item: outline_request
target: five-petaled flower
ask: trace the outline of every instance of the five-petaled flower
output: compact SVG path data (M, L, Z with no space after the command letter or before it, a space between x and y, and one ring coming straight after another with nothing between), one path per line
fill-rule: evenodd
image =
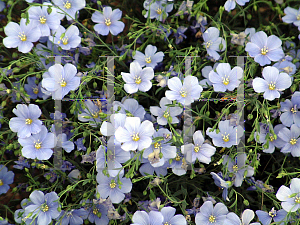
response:
M53 36L49 36L49 40L55 44L59 45L63 50L71 50L69 49L78 47L81 42L81 39L79 35L79 29L74 25L68 26L67 31L63 26L59 26L57 30L53 31L54 35Z
M75 18L76 12L77 12L82 9L86 6L86 1L84 0L52 0L52 1L59 9L58 8L58 13L65 15L66 15L67 20L72 20L77 18Z
M228 210L226 206L222 203L217 203L214 207L213 204L211 201L206 201L200 208L200 212L196 214L195 220L196 224L197 225L208 225L206 224L215 225L219 225L223 224L226 218L227 213L228 215Z
M34 42L38 41L41 36L41 32L39 28L33 23L28 23L30 24L26 25L26 19L21 19L20 24L20 25L14 22L10 22L4 29L4 31L7 36L7 37L3 39L3 43L5 47L10 48L14 48L18 47L18 50L23 53L27 53L31 50L33 46L33 42Z
M134 62L138 62L142 68L144 66L155 68L156 65L163 60L164 54L163 52L157 52L157 48L156 46L148 45L145 50L145 54L141 53L140 51L136 51L136 54L133 56Z
M127 83L123 86L126 92L131 94L136 92L139 90L145 92L151 89L152 85L151 81L154 77L154 72L153 68L149 67L144 68L142 69L141 65L137 62L132 62L130 65L130 73L126 73L122 72L121 73L123 80Z
M286 73L279 73L279 70L275 67L268 66L264 68L262 72L262 77L263 75L264 79L260 78L255 78L253 81L253 87L254 91L260 93L264 92L264 98L268 100L273 100L280 97L280 95L279 91L282 91L290 87L292 83L290 76Z
M263 66L271 63L271 61L278 61L285 56L281 46L282 42L277 36L273 35L272 35L268 37L266 33L264 31L260 31L256 33L251 37L251 42L247 43L245 50L246 50L251 57L254 57L254 61L260 64L260 66Z
M282 201L281 205L283 209L287 212L296 212L300 207L300 179L298 178L293 178L291 181L290 188L287 187L283 185L279 188L276 194L277 199L281 201Z
M77 71L77 70L75 66L71 64L68 63L63 66L59 64L55 64L55 65L50 67L48 71L49 72L44 73L42 82L42 86L48 91L52 92L52 98L56 100L60 100L67 94L72 90L74 91L75 90L79 87L80 83L80 77L76 77Z
M226 47L226 43L224 39L220 37L219 36L220 33L218 29L214 27L210 27L203 33L204 45L209 55L215 59L213 60L218 60L220 59L220 55L216 52L224 51Z
M97 11L93 13L92 17L91 18L93 22L98 23L94 26L94 30L98 33L105 36L109 34L109 32L113 35L117 35L124 30L125 24L122 22L117 20L120 20L122 15L122 11L118 9L116 9L112 11L112 7L107 6L103 8L103 14Z
M37 105L31 104L28 106L24 104L18 104L14 110L13 108L13 113L18 117L14 117L10 120L9 125L10 129L14 132L18 132L18 137L23 138L28 137L32 134L36 134L41 131L42 125L42 121L38 120L42 112L41 111Z

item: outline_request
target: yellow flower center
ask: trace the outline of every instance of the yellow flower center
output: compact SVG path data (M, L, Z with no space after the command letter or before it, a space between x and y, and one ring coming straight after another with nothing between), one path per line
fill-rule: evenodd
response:
M270 137L269 137L271 142L273 142L275 140L273 136L271 134Z
M206 48L208 48L213 44L211 43L213 42L209 41L205 43Z
M266 55L268 52L268 47L264 46L261 50L261 54L264 55Z
M93 118L98 118L98 113L93 113L91 114Z
M229 75L227 78L226 75L221 79L223 80L223 84L226 85L230 84L229 83Z
M172 225L167 222L165 222L164 225Z
M237 165L233 165L232 167L234 172L235 170L235 172L238 171L238 166Z
M216 221L216 217L212 215L210 216L209 217L209 221L210 223L214 223Z
M33 88L33 92L34 94L38 94L39 91L38 88Z
M67 45L68 43L68 37L65 37L61 39L63 44L63 45Z
M298 19L296 20L300 20L300 14L298 14L296 18Z
M72 5L71 4L68 0L64 5L64 6L66 9L70 9Z
M140 84L142 81L140 77L136 77L135 79L135 83L138 84Z
M222 134L222 138L224 142L228 142L229 140L229 134L225 135ZM226 134L226 133L225 132L225 134Z
M199 146L195 146L194 149L194 150L196 153L199 152L200 149Z
M185 91L180 91L180 93L181 97L185 98L187 96L187 92Z
M105 18L105 25L110 26L111 25L111 21L108 17L106 20Z
M46 23L46 19L45 16L40 16L40 19L39 20L41 24L45 24Z
M273 210L269 211L269 216L273 217L272 218L276 216L277 215L276 210L271 209Z
M161 146L161 144L159 143L155 143L154 146L155 149L159 149Z
M96 214L98 213L98 209L96 208L93 209L93 214L97 215Z
M132 137L133 142L134 141L138 141L140 139L138 133L137 134L133 134Z
M167 119L170 115L169 112L166 111L163 115L163 117Z
M33 122L31 118L30 120L29 118L25 120L25 124L28 124L29 125Z
M289 66L283 68L280 68L284 70L284 72L288 73L288 74L292 72L293 70L293 68Z
M158 15L159 13L159 16L162 12L162 10L159 6L156 11Z
M4 184L2 180L0 178L0 186L2 186Z
M295 202L298 204L300 204L300 197L295 197Z
M112 189L116 187L116 183L113 181L114 182L110 183L110 188L112 188Z
M298 141L294 138L293 137L290 141L290 142L291 145L295 145L297 142Z
M36 149L40 149L41 148L41 144L42 143L39 142L35 143L35 147Z
M45 212L47 212L49 209L50 208L46 205L42 207L42 211Z
M63 79L60 83L61 87L65 87L67 84L65 80Z
M146 64L147 63L151 63L152 61L151 62L151 57L145 57Z
M180 161L181 157L177 154L175 158L176 161Z
M20 32L18 36L19 37L21 41L26 41L27 39L26 35L25 35L23 31L22 33Z
M295 108L291 108L291 112L295 114L297 112L296 108L296 104L294 107Z
M272 82L268 85L270 90L275 90L276 86L275 87L275 83Z

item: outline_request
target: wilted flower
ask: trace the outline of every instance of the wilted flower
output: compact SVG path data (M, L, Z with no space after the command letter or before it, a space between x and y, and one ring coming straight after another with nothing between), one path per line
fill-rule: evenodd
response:
M103 14L97 11L93 13L91 18L93 22L98 23L94 26L94 30L98 33L105 36L108 35L109 31L112 35L117 35L124 30L125 24L122 22L117 20L120 20L122 15L122 11L120 9L116 9L112 11L112 7L107 6L103 8Z
M188 28L188 27L181 26L177 28L177 32L175 33L174 34L175 39L176 37L175 44L178 44L182 42L184 38L185 39L188 37L185 35L184 34Z

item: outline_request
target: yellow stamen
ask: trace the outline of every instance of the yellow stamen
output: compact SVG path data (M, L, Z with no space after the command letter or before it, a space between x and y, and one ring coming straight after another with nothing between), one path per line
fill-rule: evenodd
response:
M111 20L108 18L106 19L105 20L105 24L108 26L112 25L111 24Z
M187 92L185 91L180 91L180 93L181 97L185 98L187 96Z
M264 46L261 50L261 54L264 55L266 55L268 52L268 47Z
M170 115L169 112L166 111L163 115L163 117L167 119Z
M208 48L212 45L211 41L209 41L205 43L206 48Z
M209 221L210 223L214 223L216 221L216 217L212 215L210 216L209 217Z
M300 14L298 14L296 18L298 19L296 20L300 20Z
M110 186L112 189L116 187L116 183L113 181L114 182L110 183Z
M298 141L294 138L293 137L290 141L290 142L291 145L295 145L297 142ZM299 201L300 201L300 200L299 199Z
M71 4L68 0L64 5L64 6L66 9L70 9L72 5Z
M46 23L46 19L45 16L40 16L40 19L39 20L41 24L45 24Z
M50 208L46 205L42 207L42 211L45 212L47 212L49 209Z
M98 213L98 209L96 208L93 209L93 214L97 215L96 214Z
M140 84L142 81L140 77L136 77L135 79L135 83L138 84Z
M18 36L19 37L21 41L26 41L27 39L26 35L25 35L23 31L22 33L20 32Z
M40 149L41 148L41 144L42 143L39 142L35 143L35 147L36 149Z
M222 134L222 137L224 138L222 138L224 142L228 142L229 140L229 134L225 135ZM225 132L225 134L226 134L226 133Z
M132 137L133 142L134 141L138 141L140 139L138 135L138 132L137 134L133 134Z
M270 137L269 137L271 142L273 142L275 140L273 136L271 134Z
M180 161L181 157L177 154L175 158L176 161Z
M238 166L237 165L233 165L232 169L233 167L233 171L237 171L238 170Z
M63 44L63 45L67 45L68 43L68 37L63 38L61 39Z
M199 146L195 146L194 149L194 150L196 153L199 152L200 149Z
M33 88L33 92L34 94L38 94L39 91L38 88Z
M296 108L296 104L294 108L291 108L291 112L295 114L297 112Z
M30 120L29 118L25 120L25 124L28 124L29 125L33 122L31 118Z
M295 202L298 204L300 204L300 197L295 197Z
M154 146L155 149L159 149L161 146L161 144L159 143L155 143Z
M65 87L67 84L65 80L63 79L60 83L61 87Z
M159 13L159 16L162 12L162 10L159 6L156 11L158 15Z
M223 84L226 85L230 84L229 83L229 75L227 78L226 75L221 79L223 80Z
M151 62L151 57L145 57L146 64L147 63L151 63L152 61Z
M276 89L275 82L274 83L272 82L268 85L270 90L275 90Z
M0 186L2 186L4 184L2 180L0 178Z

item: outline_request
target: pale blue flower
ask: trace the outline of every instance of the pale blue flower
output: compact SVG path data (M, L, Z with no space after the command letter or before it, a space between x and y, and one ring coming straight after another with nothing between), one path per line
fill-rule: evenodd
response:
M196 214L195 220L196 224L197 225L223 225L226 218L227 213L228 215L228 210L226 206L222 203L217 203L214 207L213 204L211 201L206 201L200 208L200 212Z
M18 132L18 137L23 138L28 137L32 134L36 134L41 131L42 125L42 121L38 120L38 119L41 115L41 111L37 105L31 104L28 106L24 104L18 104L14 110L13 108L13 113L18 117L13 117L9 122L9 126L12 131L14 132Z
M163 216L163 224L174 225L187 225L187 222L184 216L180 214L175 215L176 211L176 209L172 207L168 206L169 207L163 207L160 211Z
M40 29L41 33L41 36L49 36L50 34L50 29L53 30L59 29L58 28L60 24L60 15L56 13L56 9L53 7L51 7L52 11L51 13L47 13L48 7L52 5L48 3L44 3L42 7L38 6L36 6L30 7L28 11L29 17L30 22Z
M148 18L149 12L150 10L150 18L153 19L155 18L156 19L160 21L162 21L168 17L168 13L172 11L173 9L173 2L172 4L168 4L166 0L159 0L157 1L146 4L148 3L144 2L144 8L149 11L146 12L145 17L146 18Z
M163 177L167 175L168 174L168 170L167 170L170 165L170 164L166 162L161 166L157 167L153 167L153 166L149 160L144 158L143 157L142 164L139 169L139 172L144 176L148 175L146 174L153 175L154 173L155 172L157 176L163 176Z
M21 19L20 24L19 26L17 23L13 22L8 23L6 27L5 25L4 31L7 36L7 37L3 39L3 43L6 48L14 48L18 47L18 50L23 53L27 53L31 50L33 46L33 42L34 42L38 41L41 36L41 34L40 29L33 24L34 23L28 23L30 24L26 25L26 19Z
M0 0L0 11L1 13L4 9L6 7L5 2L4 2Z
M77 70L75 66L71 64L67 63L63 68L63 66L59 64L55 64L55 65L49 68L47 76L49 75L51 77L45 77L43 74L42 86L48 91L52 92L52 98L56 100L60 100L72 90L73 91L74 91L79 87L80 83L80 77L76 77L77 71Z
M31 219L36 215L37 215L37 224L40 225L47 225L51 223L52 219L53 219L57 218L60 214L58 210L59 206L60 208L60 203L58 202L59 198L57 194L54 192L47 193L45 196L43 192L36 190L31 193L29 197L31 201L33 204L28 205L25 209L25 213L27 216L30 212L32 215L28 217Z
M67 30L62 26L59 26L59 28L51 33L53 33L53 36L49 36L49 40L55 44L59 45L63 50L71 50L69 49L78 47L81 42L81 38L79 35L79 30L76 25L72 25L68 27Z
M78 11L82 9L86 6L86 1L84 0L52 0L53 3L60 9L56 10L61 14L66 15L67 20L77 19L75 17L75 16Z
M211 137L214 145L220 147L226 147L228 148L234 145L237 145L244 134L244 130L240 125L236 126L230 126L230 121L228 120L224 120L226 121L220 121L218 126L219 128L219 133L216 133L216 130L212 131L208 131L212 128L207 128L206 134Z
M240 6L244 6L245 4L246 3L250 1L251 0L228 0L226 1L224 6L226 11L230 12L231 10L235 9L236 5L236 3L240 5Z
M144 211L137 211L133 214L132 221L134 223L130 225L162 225L163 220L164 218L161 212L153 211L151 211L148 213Z
M92 100L89 99L84 101L85 108L82 113L78 114L78 120L84 122L89 122L89 124L93 127L97 127L97 125L101 124L102 120L100 117L102 111L101 110Z
M124 99L122 99L122 103L117 101L116 100L113 104L113 109L119 113L125 114L125 115L133 117L138 117L142 120L143 120L146 113L146 112L143 106L139 104L137 100L131 98Z
M110 122L104 121L103 122L100 129L101 134L105 136L110 136L114 135L115 130L120 126L124 126L124 124L126 119L126 115L121 113L116 113L118 114L112 114L110 117Z
M300 129L296 124L292 124L290 130L289 129L285 127L280 130L278 134L278 135L285 143L281 150L282 153L292 153L290 154L294 157L299 157L300 155L300 141L298 137L300 136Z
M282 16L282 21L286 23L292 23L300 29L300 7L298 10L290 7L286 7L284 10L285 15L286 14L283 18Z
M247 43L245 50L246 50L251 57L254 57L254 61L258 63L262 66L266 65L271 63L271 61L278 61L285 56L281 46L282 42L277 36L273 35L272 35L268 37L266 33L264 31L260 31L256 33L251 37L251 42Z
M5 165L0 165L0 195L3 194L5 194L10 188L10 186L8 186L14 182L14 173L12 171L8 171L7 167L3 166Z
M216 150L216 148L207 143L204 143L204 138L201 131L197 131L193 134L193 138L194 144L188 144L181 146L181 149L182 153L186 155L186 160L190 163L195 163L197 158L199 162L200 162L208 164L211 162L211 158L214 154Z
M296 65L291 62L287 60L283 60L285 61L281 61L274 64L273 66L277 68L280 72L284 72L291 76L292 81L293 81L293 77L290 75L294 75L296 71Z
M55 220L58 222L54 225L69 225L67 224L74 225L79 225L83 224L83 216L84 218L87 214L87 211L86 211L82 208L78 209L71 209L70 211L66 211L62 210L59 217Z
M136 51L136 54L133 56L134 62L138 62L140 65L142 67L146 65L146 67L150 67L155 68L156 65L163 60L164 54L163 52L157 52L157 47L152 45L147 45L146 49L145 50L145 54L141 53L140 51Z
M123 174L124 173L120 173L120 175L115 177L108 177L103 174L101 170L97 175L97 181L98 183L97 190L101 197L102 198L106 199L105 198L109 197L112 203L120 203L125 197L125 193L129 193L131 191L132 187L132 183L130 179L128 178L122 178ZM120 185L119 181L120 182L122 183Z
M44 94L41 91L41 83L37 84L35 83L36 79L36 77L28 77L27 81L28 83L24 85L24 88L28 95L30 95L30 98L33 99L37 99L37 97L42 98L43 98Z
M260 222L264 225L269 225L272 221L272 220L280 225L284 225L287 220L286 221L287 212L283 209L279 210L275 210L274 206L269 212L266 212L261 210L257 210L256 213L258 217Z
M121 72L122 77L126 84L124 84L124 88L127 93L131 94L136 92L139 90L143 92L146 92L151 89L152 85L151 81L154 77L154 72L153 68L149 67L142 69L141 65L137 62L132 62L130 65L130 73L127 73Z
M182 113L183 109L177 106L173 107L169 106L166 105L171 104L173 102L165 97L162 97L160 101L160 107L156 106L150 106L150 112L155 116L157 116L157 123L161 125L166 125L168 124L168 120L172 120L169 122L172 124L179 123L179 119L176 117Z
M126 151L134 150L138 150L140 151L146 148L150 147L150 146L152 142L152 135L154 134L154 130L153 123L147 120L141 123L141 122L140 118L136 117L127 117L124 126L124 128L119 126L115 133L115 137L117 141L122 143L121 148Z
M245 209L247 210L244 210L241 217L242 221L240 219L235 213L231 212L227 214L226 219L223 225L255 225L259 225L261 224L257 222L251 223L250 223L254 218L255 215L253 211L249 209Z
M234 67L231 71L231 67L229 63L219 63L215 70L218 72L210 71L209 75L209 79L214 87L214 91L219 92L224 92L227 90L232 91L239 86L239 85L241 81L240 80L243 76L243 69L238 66Z
M300 92L296 91L292 96L291 100L287 99L283 102L280 102L281 106L280 111L282 111L283 112L280 117L282 124L288 127L289 127L293 124L296 124L299 128L300 126L300 111L297 110L300 109Z
M216 52L224 51L226 47L226 43L224 39L218 36L220 35L219 29L218 29L215 27L210 27L203 33L203 37L204 41L203 45L204 45L209 55L215 59L213 60L218 60L220 59L220 55Z
M20 138L18 139L19 143L23 146L22 150L22 155L27 158L42 160L47 160L52 156L53 152L52 147L53 149L56 145L57 140L56 139L54 134L53 133L49 133L47 132L47 128L44 126L42 126L41 130L39 133L31 135L30 137L24 138Z
M204 88L209 88L207 87L212 86L212 82L209 79L209 74L211 71L215 71L217 66L218 66L219 63L215 63L213 67L211 66L206 66L203 68L202 68L201 72L203 77L207 79L204 79L199 82L199 84Z
M281 201L281 205L283 209L287 212L296 212L300 207L300 179L298 178L294 178L291 180L290 187L290 188L287 187L283 185L279 188L276 194L277 199Z
M279 73L279 71L276 67L268 66L263 69L262 74L262 75L264 79L260 78L255 78L253 81L253 87L254 91L260 93L264 92L264 98L271 101L275 99L280 97L280 95L279 91L282 91L290 87L292 83L290 76L286 73Z
M183 85L181 81L178 77L174 77L168 80L168 86L171 91L166 91L165 93L166 97L170 100L176 100L183 105L188 105L194 102L194 100L199 99L201 93L203 89L199 84L197 77L191 76L189 75L184 78Z
M93 22L98 23L94 26L94 30L98 33L105 36L109 34L109 32L113 35L117 35L124 30L125 24L122 22L117 20L120 20L122 15L122 11L120 9L116 9L112 11L112 7L107 6L103 8L103 14L97 11L93 13L91 18Z

